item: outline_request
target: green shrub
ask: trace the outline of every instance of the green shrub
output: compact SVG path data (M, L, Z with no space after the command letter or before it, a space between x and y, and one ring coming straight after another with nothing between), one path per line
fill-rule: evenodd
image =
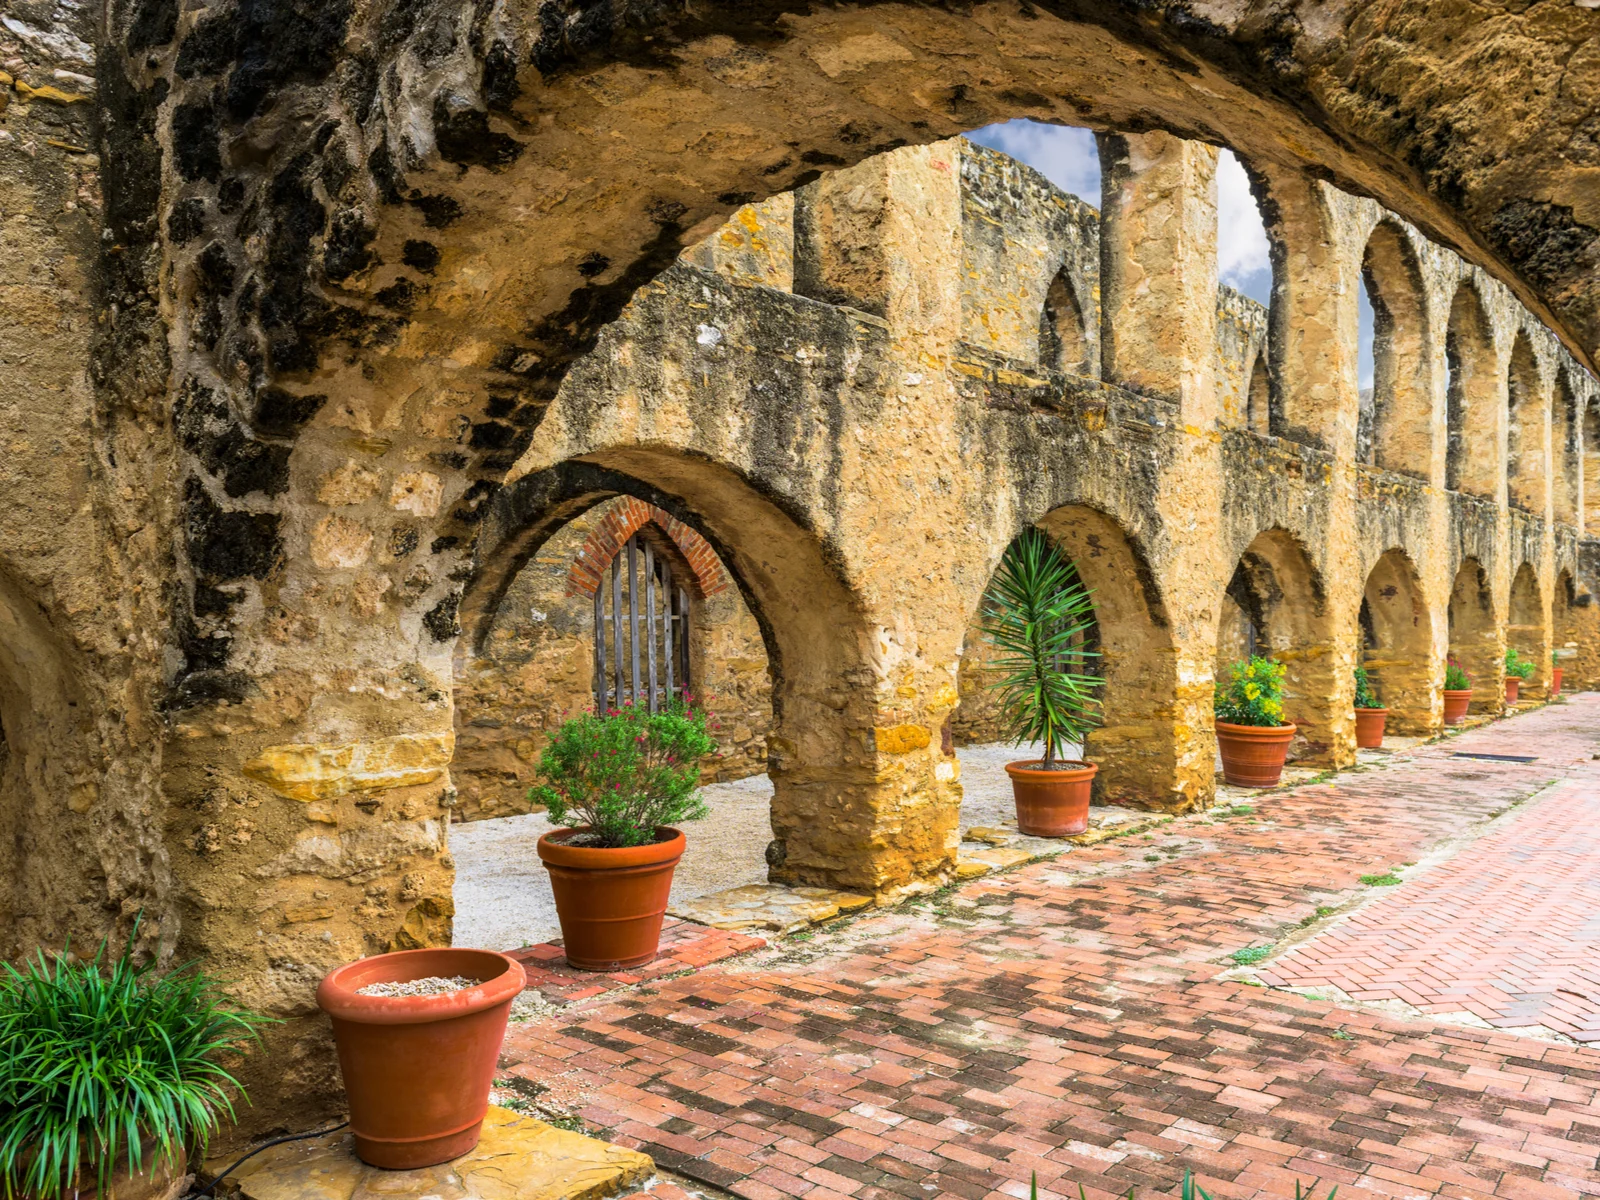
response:
M1287 669L1270 658L1254 656L1246 662L1234 663L1230 669L1230 683L1216 683L1214 705L1216 719L1231 724L1262 727L1278 727L1285 724L1282 703L1282 682Z
M1449 659L1446 667L1443 686L1445 690L1470 690L1472 686L1470 677L1455 659Z
M545 782L529 790L529 800L545 806L552 823L561 826L588 825L596 846L614 848L644 845L654 840L656 828L706 816L707 808L698 792L701 759L718 749L708 730L708 712L677 700L670 707L654 714L626 702L621 708L578 716L563 723L541 755L539 773Z
M1507 648L1505 656L1505 674L1509 677L1513 677L1525 681L1529 679L1535 674L1536 665L1532 659L1523 659L1514 648Z
M219 1056L244 1050L265 1018L229 1006L213 981L191 966L156 977L149 966L134 967L127 952L106 969L104 944L91 962L48 961L42 950L19 969L6 964L0 978L0 1163L8 1197L20 1194L34 1200L58 1200L87 1191L90 1176L102 1195L118 1168L181 1170L189 1154L203 1152L221 1117L233 1118L232 1092L242 1091L233 1076L216 1062Z
M1354 707L1373 709L1382 707L1382 703L1372 688L1366 667L1357 667L1354 672L1355 686Z
M998 692L1002 720L1016 744L1043 742L1042 769L1052 769L1068 743L1080 743L1096 724L1098 677L1076 669L1099 654L1083 644L1095 631L1092 598L1074 569L1042 532L1030 526L1009 545L982 602L980 624L987 639L1000 653L992 662L1002 675L991 687Z

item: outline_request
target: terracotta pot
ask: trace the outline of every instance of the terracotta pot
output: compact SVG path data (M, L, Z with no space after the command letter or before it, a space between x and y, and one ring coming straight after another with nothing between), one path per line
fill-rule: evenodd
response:
M1504 697L1507 705L1514 705L1518 703L1520 679L1516 677L1507 677L1504 682Z
M639 847L599 848L566 845L563 840L588 828L553 830L539 839L537 852L550 874L568 965L584 971L613 971L645 964L656 956L674 870L685 850L686 840L682 832L664 826L656 830L659 841Z
M1559 667L1552 667L1551 676L1551 691L1550 693L1552 698L1559 695L1561 691L1563 678L1563 668Z
M1355 738L1357 747L1377 749L1382 747L1387 711L1385 707L1369 708L1357 707L1355 711Z
M318 985L317 1003L331 1018L348 1102L355 1152L366 1163L387 1169L412 1169L444 1162L469 1152L478 1142L511 1003L527 984L523 967L503 954L480 950L441 948L404 951L362 959L334 970ZM436 976L482 979L478 986L440 995L408 997L362 996L357 990L375 982L401 982Z
M1444 710L1444 725L1458 725L1466 716L1471 703L1472 693L1471 689L1445 689L1442 691Z
M1292 724L1276 727L1260 727L1237 725L1217 720L1215 727L1226 782L1234 786L1255 787L1274 787L1280 782L1288 746L1298 728Z
M1092 784L1098 770L1098 764L1071 762L1063 769L1041 770L1038 759L1007 764L1005 769L1012 782L1019 832L1030 836L1065 837L1080 834L1087 830Z

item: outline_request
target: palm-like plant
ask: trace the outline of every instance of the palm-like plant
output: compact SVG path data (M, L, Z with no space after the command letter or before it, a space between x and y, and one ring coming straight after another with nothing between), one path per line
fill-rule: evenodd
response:
M1039 742L1045 746L1040 768L1054 769L1066 743L1080 742L1097 723L1099 677L1076 668L1099 653L1084 646L1095 627L1091 596L1074 569L1042 532L1031 526L1009 545L982 602L980 624L987 639L999 652L993 663L1002 676L990 685L999 693L1000 708L1016 744Z

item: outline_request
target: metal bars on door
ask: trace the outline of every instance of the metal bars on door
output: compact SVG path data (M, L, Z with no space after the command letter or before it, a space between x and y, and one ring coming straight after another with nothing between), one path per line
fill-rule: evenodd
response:
M634 534L611 561L608 579L604 570L594 598L594 692L598 711L621 707L627 701L656 713L673 699L688 693L690 683L689 626L690 605L688 591L676 581L670 560L656 554L651 542Z

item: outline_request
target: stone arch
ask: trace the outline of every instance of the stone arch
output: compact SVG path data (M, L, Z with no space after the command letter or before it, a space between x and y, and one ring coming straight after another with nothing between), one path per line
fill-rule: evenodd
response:
M1039 325L1039 362L1046 369L1080 375L1089 374L1091 365L1084 310L1075 293L1069 272L1064 268L1054 276L1047 290Z
M677 552L685 569L683 575L698 596L705 598L716 594L729 586L727 575L709 544L694 530L668 513L635 497L625 496L610 508L600 523L590 532L572 560L566 577L571 594L592 597L601 581L601 574L635 533L650 524Z
M1373 461L1379 468L1428 479L1432 469L1433 439L1433 410L1425 349L1427 342L1426 315L1421 269L1409 237L1394 220L1380 220L1369 237L1362 259L1362 280L1373 311Z
M1600 395L1591 397L1583 407L1580 426L1583 505L1583 526L1585 531L1600 531Z
M1554 520L1559 524L1574 525L1578 523L1581 486L1582 454L1581 428L1577 399L1567 370L1556 372L1552 396L1551 414L1552 426L1551 440L1554 457L1554 466L1552 482Z
M1271 415L1272 409L1270 377L1267 352L1264 347L1255 357L1250 370L1246 395L1247 413L1247 429L1261 436L1269 436L1271 432Z
M1459 285L1452 302L1445 340L1447 375L1447 421L1446 488L1494 499L1499 495L1502 402L1491 328L1484 304L1475 284L1468 280Z
M1324 583L1300 538L1279 526L1258 533L1241 555L1225 589L1218 631L1216 677L1225 681L1230 664L1252 652L1272 657L1287 667L1284 684L1286 717L1299 727L1290 755L1311 762L1335 762L1341 753L1340 739L1348 740L1353 718L1339 707L1350 689L1340 686L1333 664L1336 655L1333 623Z
M1468 557L1462 561L1454 578L1448 608L1448 635L1449 657L1461 665L1471 679L1474 705L1479 712L1497 712L1503 700L1503 637L1498 620L1489 577L1479 559Z
M1545 510L1546 489L1551 486L1545 456L1546 424L1546 405L1537 362L1525 331L1519 330L1514 340L1507 375L1506 429L1507 433L1507 500L1510 505L1542 515Z
M1510 591L1506 640L1507 646L1535 664L1535 674L1521 684L1520 695L1525 698L1543 696L1548 690L1550 649L1542 590L1537 572L1530 562L1523 561L1514 575Z
M1363 660L1382 702L1389 710L1387 731L1402 735L1426 735L1439 727L1438 674L1434 646L1433 621L1415 565L1406 551L1397 547L1387 550L1371 568L1363 587L1360 622L1363 638Z

